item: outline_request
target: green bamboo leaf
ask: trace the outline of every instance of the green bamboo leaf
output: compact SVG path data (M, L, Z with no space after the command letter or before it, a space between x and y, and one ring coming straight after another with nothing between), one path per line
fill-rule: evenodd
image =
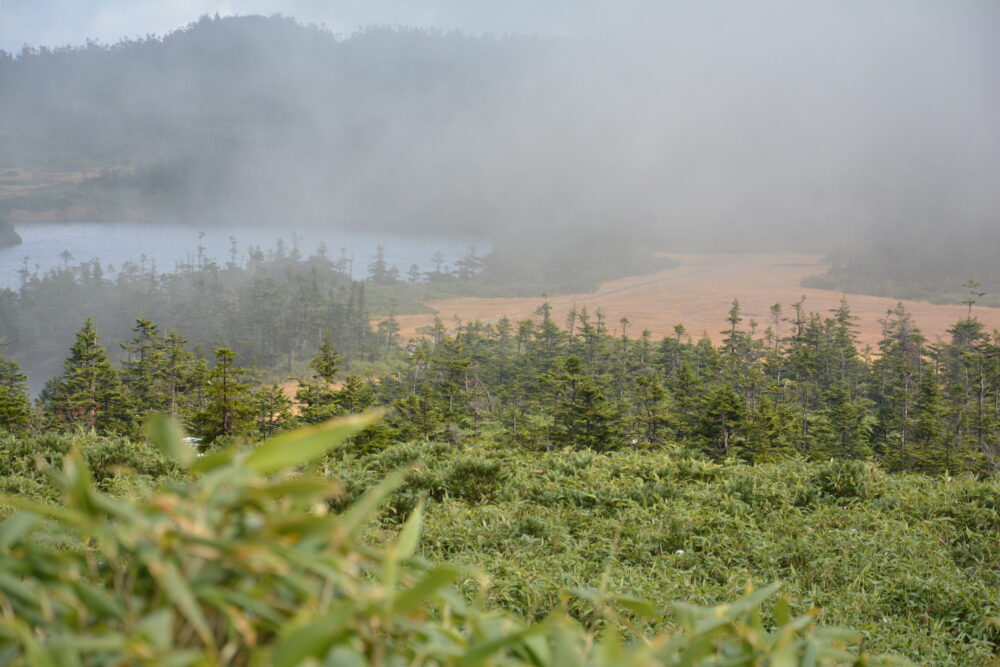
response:
M418 544L423 521L423 516L424 500L421 499L405 523L400 533L400 535L393 549L394 557L401 560L411 557L416 551Z
M272 655L272 664L276 667L295 667L310 657L317 659L324 657L331 647L337 642L355 611L355 603L350 600L342 600L331 606L329 611L303 625L291 626L275 646Z
M404 483L407 470L398 470L388 476L381 482L367 492L340 516L339 528L347 535L353 535L365 522L369 520L376 509L390 495Z
M791 620L791 607L787 598L782 595L776 602L773 608L773 614L775 621L778 626L784 626Z
M38 515L28 512L21 512L4 521L0 526L0 549L8 549L32 531L38 524L40 519Z
M285 480L262 487L248 489L246 496L254 499L291 498L305 500L333 498L342 491L342 485L324 479L303 477L298 479Z
M505 650L514 648L523 644L526 638L536 635L542 635L551 628L547 623L538 623L532 626L498 636L487 641L470 646L458 663L462 667L474 667L481 664L493 656Z
M93 485L89 469L82 454L75 446L63 460L63 474L65 478L65 485L62 490L68 497L67 499L73 507L87 514L96 513L91 501L91 493Z
M345 644L339 644L332 647L327 654L322 664L329 667L366 667L369 663L357 650L350 646Z
M4 572L0 572L0 592L9 598L16 601L25 606L36 610L41 608L38 592L36 590L15 578L10 576Z
M83 532L87 531L93 524L93 517L73 509L67 509L60 506L34 501L15 495L0 494L0 503L53 520Z
M160 559L158 554L143 553L141 557L146 567L170 600L191 624L202 640L207 646L214 647L214 643L208 623L192 591L174 563L170 561Z
M581 653L578 647L573 640L573 635L567 626L561 624L557 626L552 636L553 642L553 650L551 662L552 667L582 667L583 661Z
M194 450L183 441L183 435L178 424L167 415L154 415L146 422L145 429L147 437L156 447L168 457L179 462L187 467L194 458Z
M321 456L344 441L372 424L380 418L378 411L335 419L315 426L300 429L280 435L265 442L252 452L243 463L248 470L264 475L287 469L307 463Z
M142 618L135 626L135 630L159 651L166 651L170 646L174 629L174 615L171 609L160 609Z
M407 614L414 610L424 603L432 601L439 591L455 582L463 572L457 568L448 566L440 566L432 569L428 572L413 586L399 593L393 601L392 612L400 614Z
M197 458L190 465L190 471L198 473L204 473L209 472L230 464L235 459L238 452L237 448L233 447L226 447L228 448L218 450Z
M218 588L212 588L211 592L227 602L244 610L252 613L269 622L275 627L279 626L283 622L284 618L265 602L243 592L234 590Z
M75 592L88 608L105 617L109 617L119 620L124 619L126 612L124 606L118 601L100 589L76 581L71 584Z

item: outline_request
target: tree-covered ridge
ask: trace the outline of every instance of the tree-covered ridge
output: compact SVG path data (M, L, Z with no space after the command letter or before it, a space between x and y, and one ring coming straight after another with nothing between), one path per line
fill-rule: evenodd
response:
M45 167L65 170L105 168L104 172L79 184L67 183L0 201L0 209L63 210L75 205L93 219L130 219L129 213L162 219L295 220L369 227L412 228L454 232L483 231L496 221L483 218L486 207L468 207L462 196L419 204L423 189L409 177L431 169L454 188L474 188L467 155L443 153L446 146L457 149L451 131L478 118L486 128L498 115L496 82L526 71L547 47L544 39L477 37L398 28L372 28L342 39L325 29L277 16L207 17L163 36L73 47L26 47L16 54L0 53L0 144L6 146L1 161L6 167ZM434 142L435 156L425 149Z
M450 332L442 321L425 338L400 346L390 319L366 333L367 348L339 350L335 331L320 329L310 373L302 375L294 405L275 385L262 384L237 363L233 349L216 348L212 360L190 353L181 334L163 331L152 321L138 319L123 367L113 370L89 319L79 333L62 372L43 391L34 429L83 425L108 433L135 434L146 415L169 411L207 441L234 435L267 435L288 426L382 405L392 408L387 421L359 438L372 446L414 439L459 443L488 437L518 448L550 450L566 447L601 451L659 448L675 442L713 459L764 462L800 456L816 459L876 459L889 469L932 472L991 471L998 466L1000 423L1000 333L989 334L973 316L954 325L949 343L928 344L902 306L887 313L878 350L859 350L847 301L827 316L806 312L800 302L787 311L776 303L767 328L744 320L735 301L718 346L707 337L695 340L678 324L676 335L655 342L647 332L633 333L626 318L609 324L600 312L572 311L561 327L544 303L531 320L465 323ZM7 364L11 428L25 428L25 407L15 366Z
M969 280L973 283L972 298L985 306L1000 307L1000 265L997 261L997 249L1000 245L1000 224L965 225L948 223L913 225L873 233L855 241L849 247L830 255L831 268L824 274L811 277L803 282L803 286L859 294L866 294L904 299L919 299L939 303L965 303L970 297Z

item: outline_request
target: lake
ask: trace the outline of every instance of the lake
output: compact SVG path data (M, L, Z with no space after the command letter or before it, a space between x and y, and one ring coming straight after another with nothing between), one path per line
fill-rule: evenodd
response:
M105 271L111 273L126 261L154 263L161 272L172 272L177 265L193 261L200 243L208 257L224 265L231 257L231 236L237 240L237 248L241 261L250 246L259 246L265 251L274 248L280 238L289 249L296 244L305 257L311 254L323 243L331 260L339 259L342 251L351 262L353 278L363 278L379 244L384 246L388 265L396 264L403 277L412 264L417 264L423 272L431 269L431 256L440 251L451 266L475 241L450 237L419 236L385 232L307 228L303 229L196 225L187 223L74 222L70 223L38 223L19 225L17 231L25 241L22 245L0 249L0 289L7 287L15 289L21 284L18 272L27 260L28 270L42 272L63 265L65 251L72 255L71 264L99 259ZM481 242L480 255L489 249Z

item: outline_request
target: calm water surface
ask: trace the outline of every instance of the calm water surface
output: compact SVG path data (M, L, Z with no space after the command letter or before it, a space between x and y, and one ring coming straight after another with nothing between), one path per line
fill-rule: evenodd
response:
M126 261L153 263L161 273L173 271L177 265L193 261L200 243L208 257L224 264L231 256L231 237L235 238L240 259L245 258L248 247L259 246L266 251L275 247L280 238L288 249L296 244L305 257L314 253L321 243L326 245L328 257L336 261L343 251L348 259L352 259L352 273L355 278L364 277L377 245L383 244L388 265L396 264L404 277L411 264L417 264L424 272L432 267L431 258L439 250L451 265L475 242L463 239L404 235L392 233L322 229L271 229L259 227L214 227L172 223L96 223L79 222L75 223L41 223L18 225L17 230L24 240L22 245L0 249L0 287L18 288L20 281L18 271L26 264L29 270L41 273L63 264L66 251L72 256L71 264L99 259L106 272L112 273ZM480 255L487 249L480 244Z

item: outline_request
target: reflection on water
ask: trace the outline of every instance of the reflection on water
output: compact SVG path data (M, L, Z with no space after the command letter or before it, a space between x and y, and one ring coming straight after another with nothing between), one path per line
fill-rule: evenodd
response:
M387 264L397 264L402 276L415 263L424 271L431 269L431 257L440 251L450 265L474 242L459 239L372 232L325 229L270 229L258 227L201 227L189 224L159 223L76 223L22 224L17 230L25 241L22 245L0 249L0 289L6 287L17 288L20 280L18 273L25 264L30 271L44 272L68 261L72 264L98 259L108 273L128 261L155 265L159 271L170 272L179 264L192 263L200 245L208 257L222 264L230 260L233 249L231 239L235 237L238 259L243 259L249 246L258 246L266 251L275 247L279 238L289 250L295 245L307 257L325 243L328 256L336 261L343 253L351 263L354 278L363 278L378 244L384 245Z

